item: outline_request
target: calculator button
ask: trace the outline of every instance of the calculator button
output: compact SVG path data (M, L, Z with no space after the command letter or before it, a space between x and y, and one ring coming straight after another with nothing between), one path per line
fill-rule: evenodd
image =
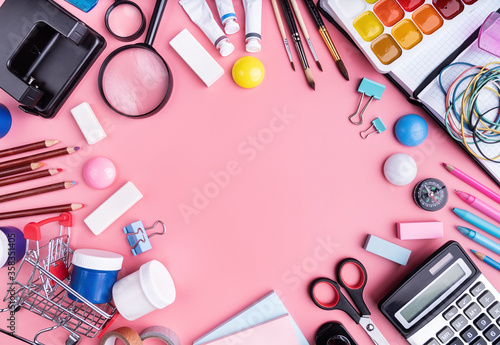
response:
M446 343L451 340L454 335L453 331L449 328L451 327L446 327L437 333L437 336L442 343Z
M481 331L485 329L491 322L491 321L487 315L483 314L475 320L473 322L476 327Z
M470 289L470 293L474 296L478 296L485 288L485 286L482 282L478 282L474 287Z
M473 320L474 319L480 314L481 310L479 306L479 305L474 302L465 309L465 313L469 319Z
M496 325L492 325L483 333L485 337L488 341L492 341L496 339L500 334L500 330L499 329Z
M459 299L457 303L458 307L462 309L466 307L472 300L472 297L470 295L466 294L461 298Z
M465 330L460 333L460 335L464 341L468 343L470 342L478 336L476 329L471 326L469 326L465 328Z
M484 338L480 337L476 339L470 344L473 345L487 345L486 339L485 341Z
M458 338L453 339L450 343L446 344L448 345L464 345L464 343Z
M453 328L455 331L459 331L463 329L468 323L467 319L462 315L460 315L457 317L450 323Z
M453 306L447 310L443 315L443 316L445 319L446 320L450 320L455 316L458 314L458 309L455 307Z
M433 338L431 339L423 345L440 345L436 339Z
M489 315L494 319L498 318L500 315L500 303L496 302L487 310Z
M487 307L492 304L495 300L495 298L493 295L490 291L486 291L485 293L480 296L478 300L481 305L486 308Z

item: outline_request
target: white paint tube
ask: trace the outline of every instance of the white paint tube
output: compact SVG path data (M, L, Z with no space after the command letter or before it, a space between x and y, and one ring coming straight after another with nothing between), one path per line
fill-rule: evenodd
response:
M222 56L229 56L234 50L234 46L229 42L228 38L224 33L215 20L209 7L205 0L181 0L179 3L184 9L191 19L205 34L219 51Z
M248 52L255 53L261 51L261 27L262 5L262 0L243 0L243 4L245 13L245 33L246 49Z
M221 21L224 26L225 33L229 35L238 32L240 28L239 24L235 21L237 20L232 0L215 0L217 8Z

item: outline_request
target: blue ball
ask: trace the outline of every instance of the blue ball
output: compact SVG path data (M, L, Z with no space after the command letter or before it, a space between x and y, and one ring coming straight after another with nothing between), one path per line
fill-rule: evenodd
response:
M6 106L2 104L0 104L0 138L4 137L9 131L11 127L12 123L12 118L10 113Z
M409 114L400 118L397 122L395 126L395 134L398 140L404 145L412 147L419 145L426 139L428 132L428 127L426 122L421 116L414 114Z

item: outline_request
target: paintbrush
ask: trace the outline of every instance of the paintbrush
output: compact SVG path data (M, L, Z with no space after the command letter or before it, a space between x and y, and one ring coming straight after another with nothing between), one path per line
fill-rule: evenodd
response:
M321 71L323 71L322 67L319 61L315 51L308 33L307 28L301 14L300 10L296 1L297 0L290 0L293 9L295 14L295 18L296 18L298 22L304 37L305 38L310 50L313 57L318 67Z
M295 71L295 67L293 62L291 53L286 35L281 17L277 4L276 0L271 0L272 5L275 16L278 26L280 32L282 37L288 58L289 58L292 69Z
M313 0L304 0L311 15L318 28L319 32L333 57L338 68L341 73L346 80L349 80L349 76L346 68L333 42L327 29L324 24L319 12L314 3Z
M292 11L291 7L288 0L280 0L283 10L285 17L287 23L291 33L294 40L295 46L299 57L308 83L311 88L315 91L315 83L310 69L308 63L302 44L300 38Z

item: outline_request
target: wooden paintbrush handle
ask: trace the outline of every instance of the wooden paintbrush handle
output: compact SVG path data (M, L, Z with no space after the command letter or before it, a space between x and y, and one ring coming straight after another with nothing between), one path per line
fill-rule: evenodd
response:
M271 0L272 5L276 19L279 29L280 32L283 39L286 39L286 34L284 28L284 27L276 0Z
M308 40L310 39L303 19L301 15L301 13L297 3L296 0L290 0L292 7L294 11L295 15L300 27L303 34L306 40Z

